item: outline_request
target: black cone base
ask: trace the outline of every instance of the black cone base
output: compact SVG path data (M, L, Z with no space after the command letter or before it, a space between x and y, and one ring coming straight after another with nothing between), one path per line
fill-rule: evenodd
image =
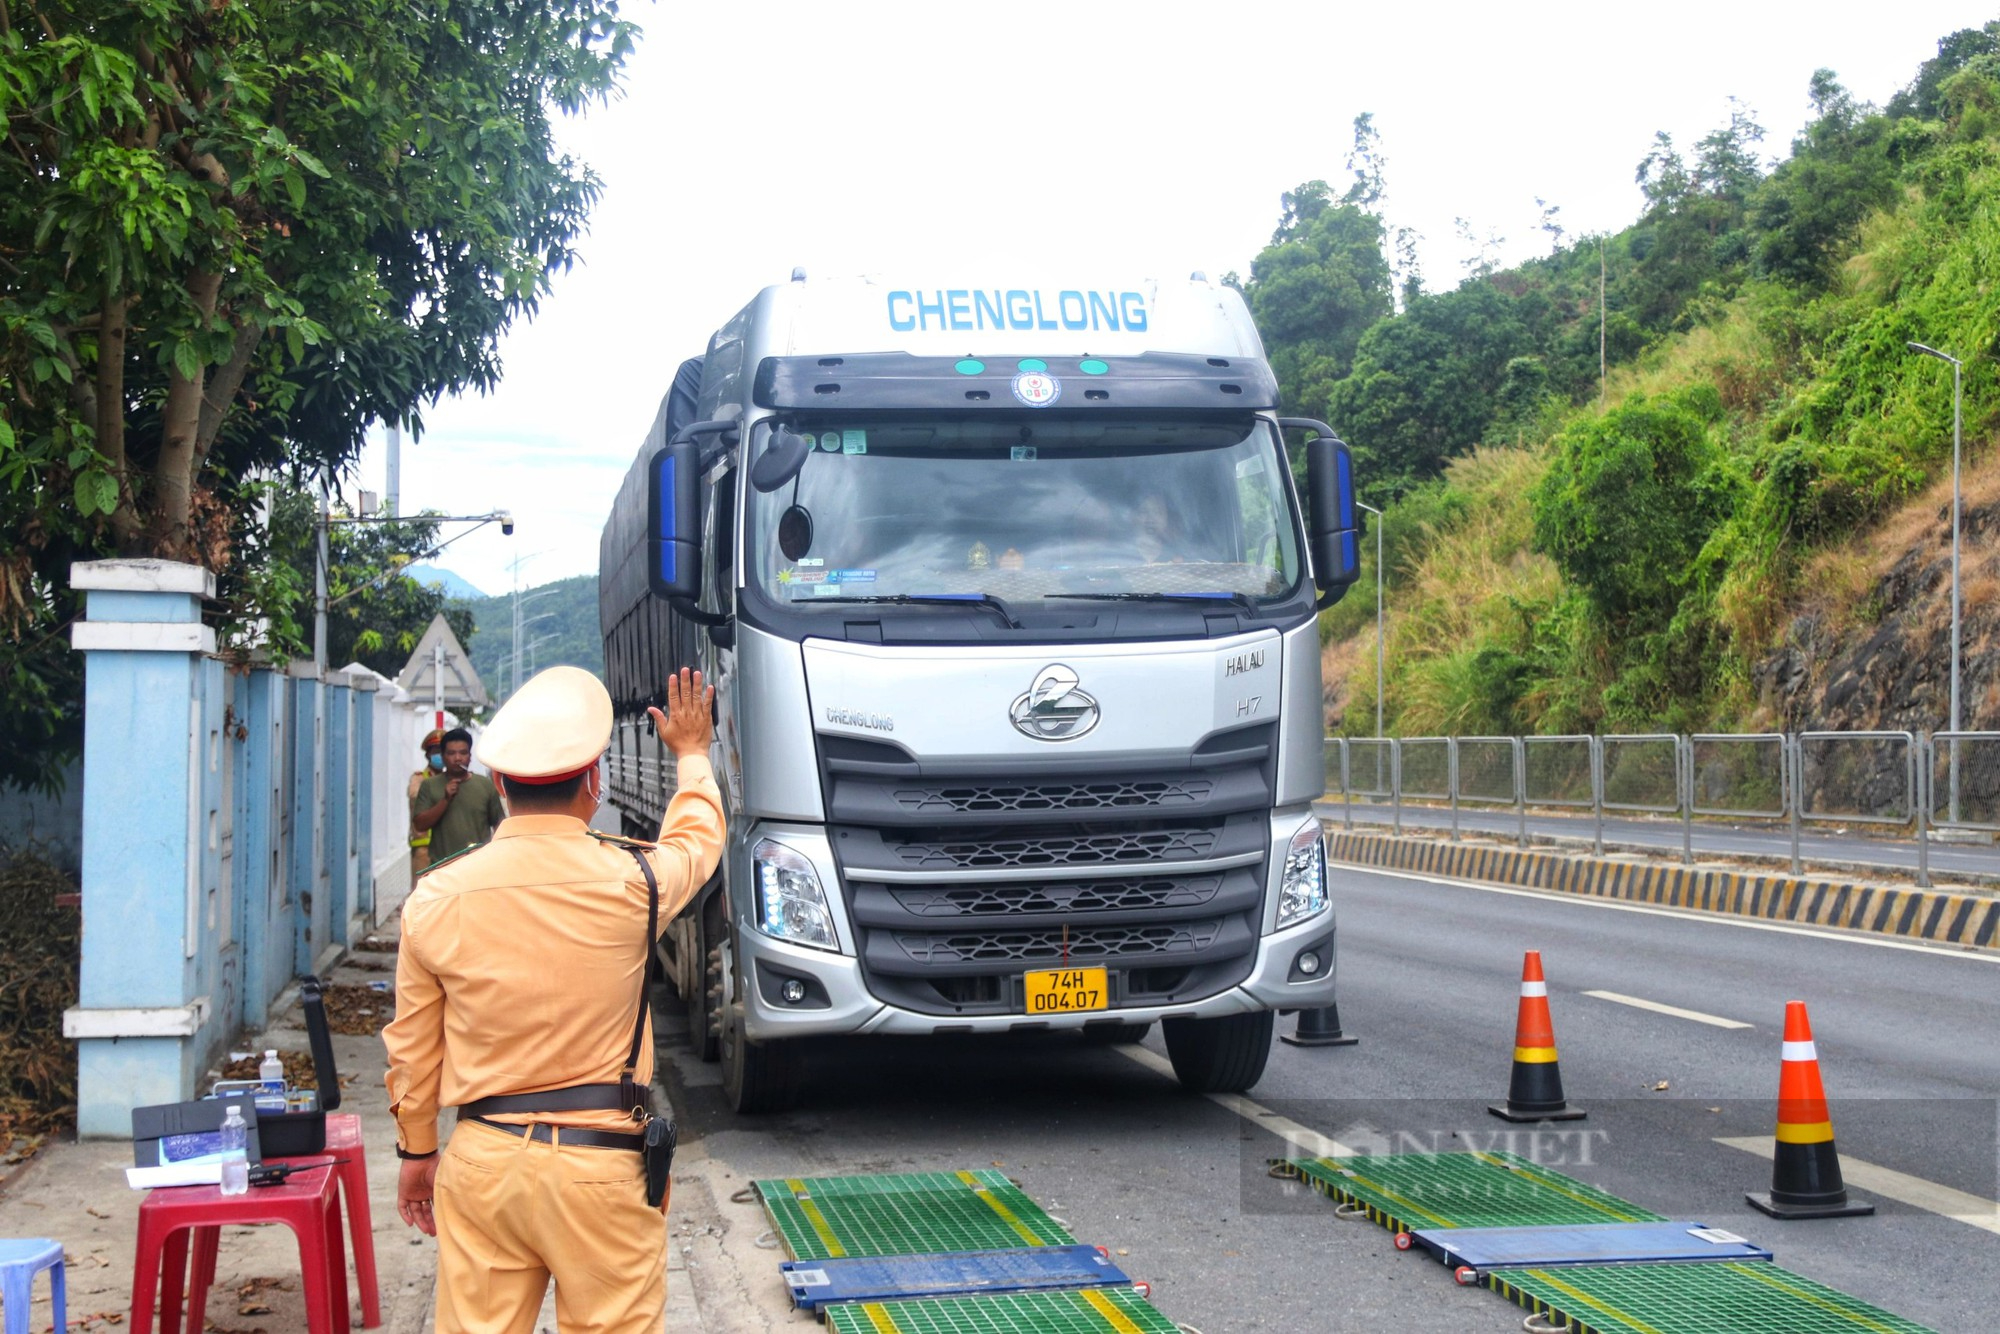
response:
M1769 1193L1746 1193L1745 1199L1751 1206L1776 1219L1789 1220L1871 1215L1875 1213L1875 1204L1849 1202L1815 1205L1798 1205L1775 1202Z
M1584 1119L1587 1115L1587 1111L1564 1104L1552 1111L1525 1110L1508 1105L1489 1105L1488 1111L1497 1117L1513 1123L1531 1123L1549 1121L1562 1121Z
M1583 1119L1586 1113L1567 1104L1557 1062L1516 1061L1513 1065L1507 1097L1503 1105L1489 1106L1488 1110L1501 1119L1516 1123Z
M1746 1202L1767 1215L1783 1220L1871 1215L1875 1212L1875 1205L1849 1203L1835 1143L1831 1138L1810 1144L1779 1142L1774 1147L1772 1187L1769 1192L1746 1194Z
M1339 1020L1337 1005L1299 1011L1295 1033L1280 1035L1280 1040L1286 1044L1303 1047L1351 1046L1358 1043L1359 1037L1344 1035Z

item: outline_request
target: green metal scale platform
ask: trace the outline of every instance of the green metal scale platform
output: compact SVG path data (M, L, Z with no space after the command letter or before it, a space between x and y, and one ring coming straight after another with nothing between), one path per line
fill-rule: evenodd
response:
M797 1178L753 1183L789 1255L794 1260L837 1259L1070 1245L1076 1240L999 1171L981 1170L820 1178Z
M925 1299L833 1305L826 1307L826 1328L834 1334L1178 1334L1178 1327L1131 1289L1108 1288L1079 1291L1025 1293L937 1300Z
M1700 1262L1621 1265L1592 1265L1551 1269L1495 1269L1482 1276L1486 1285L1525 1308L1566 1324L1576 1334L1932 1334L1928 1329L1769 1263Z
M1280 1160L1272 1165L1276 1173L1292 1172L1329 1198L1365 1209L1370 1219L1401 1234L1423 1229L1660 1222L1664 1217L1508 1152L1477 1152Z

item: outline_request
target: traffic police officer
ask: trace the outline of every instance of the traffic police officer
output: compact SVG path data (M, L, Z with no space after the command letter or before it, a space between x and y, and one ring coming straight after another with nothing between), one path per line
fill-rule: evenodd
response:
M587 829L600 799L599 766L614 720L608 692L591 673L560 666L536 675L499 710L479 742L479 757L499 780L510 812L489 843L434 865L403 906L395 1020L383 1031L389 1057L387 1085L398 1128L399 1212L406 1222L439 1239L436 1334L528 1334L553 1276L560 1331L658 1334L665 1317L665 1206L647 1206L635 1120L615 1094L631 1046L651 941L645 940L649 890L632 848L648 859L659 887L658 924L662 929L712 875L723 847L724 813L708 757L713 690L687 670L668 680L668 710L649 709L656 731L677 759L678 790L666 809L657 844L630 844ZM459 1108L459 1121L440 1160L436 1121L441 1105ZM649 1088L653 1061L648 1017L635 1083Z

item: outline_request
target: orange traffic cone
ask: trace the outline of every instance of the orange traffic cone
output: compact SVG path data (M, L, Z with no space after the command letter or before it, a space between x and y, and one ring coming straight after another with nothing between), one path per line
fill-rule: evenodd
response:
M1531 949L1525 955L1517 1024L1517 1033L1509 1091L1505 1105L1489 1106L1490 1113L1512 1122L1583 1119L1587 1112L1569 1107L1564 1099L1540 953Z
M1782 1055L1772 1187L1768 1194L1746 1194L1746 1201L1759 1210L1777 1219L1818 1218L1874 1214L1873 1204L1850 1203L1844 1186L1806 1007L1802 1001L1787 1002Z

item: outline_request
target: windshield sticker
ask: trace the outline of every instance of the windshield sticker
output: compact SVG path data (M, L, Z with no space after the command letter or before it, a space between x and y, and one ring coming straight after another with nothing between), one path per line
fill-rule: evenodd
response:
M866 430L846 430L840 433L844 454L849 455L865 455L867 451Z
M1044 408L1055 404L1061 396L1061 384L1055 377L1042 372L1026 372L1016 376L1011 384L1014 395L1023 405L1036 408Z
M829 574L823 570L814 570L785 568L779 570L777 576L778 582L783 585L807 585L825 582Z
M841 432L829 432L820 434L818 446L822 451L832 453L839 452L841 448ZM809 443L812 437L807 437Z
M1037 457L1037 446L1012 446L1010 450L1010 461L1034 461Z
M1261 453L1241 460L1235 465L1235 474L1238 479L1260 475L1265 471L1265 462Z
M826 578L828 582L852 583L867 582L875 582L878 573L873 569L840 569L827 572Z
M819 569L825 566L825 558L802 557L797 562L797 567L802 570L807 569Z

